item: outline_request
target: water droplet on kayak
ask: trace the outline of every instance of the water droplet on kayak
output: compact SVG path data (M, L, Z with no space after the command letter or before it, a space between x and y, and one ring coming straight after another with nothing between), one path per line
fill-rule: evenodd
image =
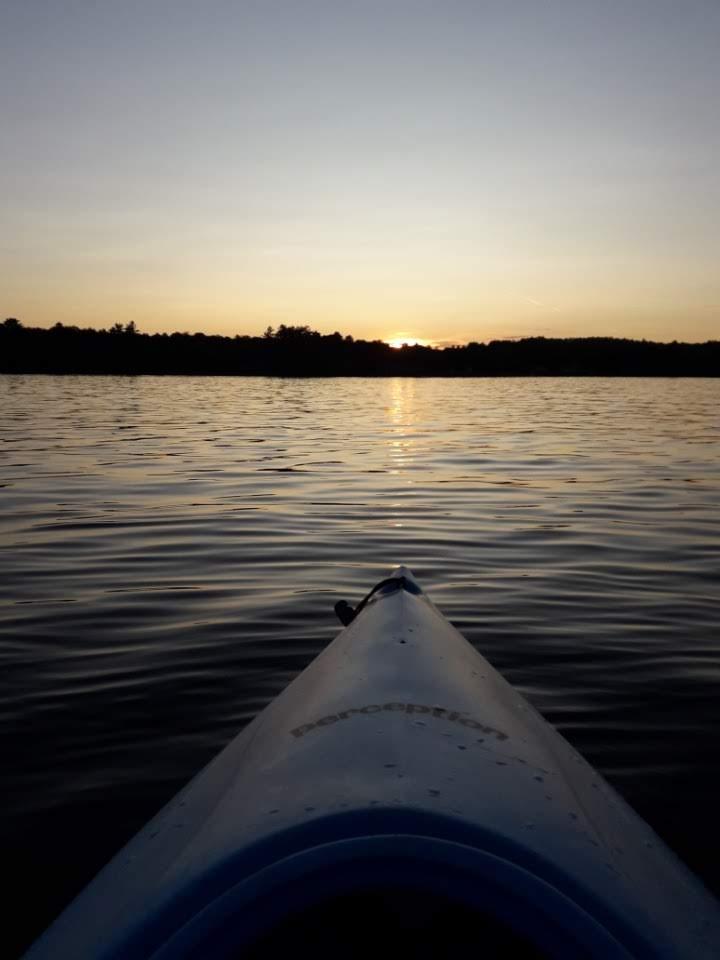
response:
M158 835L159 831L155 830L157 831L153 831L150 835L150 839L152 839L156 837Z
M397 765L394 763L388 763L384 764L384 766L385 768L390 769L395 768Z
M465 745L458 744L457 747L459 750L463 750L463 751L467 749Z
M651 849L655 846L654 845L651 841L645 841L644 844L645 847L649 849Z
M428 794L431 796L435 797L440 796L440 791L435 789L428 789Z
M553 797L549 794L546 794L545 797L546 800L550 801L552 798Z
M533 777L534 780L539 783L543 783L545 781L544 780L543 776L537 775Z
M400 639L399 642L401 644L406 644L406 640L404 639Z
M315 808L312 806L306 806L305 809L306 812L314 812Z
M415 722L414 720L414 724L421 727L425 727L427 725L426 722L420 720L416 720Z
M269 811L270 816L271 815L274 815L278 813L279 813L279 809L273 809Z
M576 821L578 820L578 816L575 812L570 812L568 815L571 820Z
M501 766L505 766L509 765L507 763L503 761L497 760L496 763L496 765Z
M483 738L479 738L475 741L478 743L484 743L485 741L485 739Z

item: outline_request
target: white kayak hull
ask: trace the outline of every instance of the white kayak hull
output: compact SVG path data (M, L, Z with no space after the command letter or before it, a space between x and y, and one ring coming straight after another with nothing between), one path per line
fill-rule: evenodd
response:
M27 954L31 960L65 957L111 960L242 956L287 920L336 897L381 888L447 898L490 918L546 956L703 958L720 957L720 914L716 901L617 794L436 610L406 569L400 568L328 647L117 855Z

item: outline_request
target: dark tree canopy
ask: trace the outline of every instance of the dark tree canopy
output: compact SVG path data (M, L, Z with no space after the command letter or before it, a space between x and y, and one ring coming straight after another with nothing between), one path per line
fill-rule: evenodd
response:
M262 336L222 336L199 333L145 334L138 331L133 321L102 330L56 324L48 329L24 327L16 318L9 318L0 325L0 373L289 375L294 376L360 375L365 376L448 376L563 375L589 376L720 376L720 340L703 343L664 343L600 337L558 339L539 337L446 347L408 346L396 350L380 340L366 341L336 332L324 335L306 326L280 325L276 330L269 326Z

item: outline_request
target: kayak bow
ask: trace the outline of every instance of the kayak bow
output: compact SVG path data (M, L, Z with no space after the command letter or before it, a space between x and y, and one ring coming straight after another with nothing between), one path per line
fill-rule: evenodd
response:
M712 896L591 766L477 653L430 602L407 568L400 568L356 609L342 608L347 625L333 642L110 862L26 955L28 959L167 960L271 955L300 947L336 955L340 942L347 957L383 928L382 955L395 937L416 958L452 944L482 946L484 957L716 958L720 953L720 910Z

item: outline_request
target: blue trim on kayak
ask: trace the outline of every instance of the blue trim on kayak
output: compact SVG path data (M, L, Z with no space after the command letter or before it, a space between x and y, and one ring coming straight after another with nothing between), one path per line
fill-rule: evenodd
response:
M286 919L341 895L378 888L412 890L441 895L501 922L512 932L555 957L586 957L590 960L630 960L631 956L602 926L564 895L522 868L487 853L454 842L410 835L392 835L376 837L360 837L320 846L286 858L233 887L188 922L154 955L151 960L187 960L200 955L206 960L228 960L240 950L258 942ZM478 946L482 946L482 922L478 924Z
M537 884L548 889L598 924L610 939L622 944L635 958L654 957L654 950L628 926L617 912L612 911L572 877L518 843L460 818L396 808L377 808L332 814L276 833L199 874L156 909L152 917L124 935L118 944L108 943L107 960L125 960L137 956L155 956L179 931L238 887L252 889L252 884L280 864L291 861L313 863L302 859L317 848L329 856L332 849L356 841L365 844L412 834L419 843L450 843L481 858L491 858L521 872ZM287 915L291 906L278 897L281 918ZM282 872L277 875L277 883L283 880ZM502 910L499 901L492 909Z

